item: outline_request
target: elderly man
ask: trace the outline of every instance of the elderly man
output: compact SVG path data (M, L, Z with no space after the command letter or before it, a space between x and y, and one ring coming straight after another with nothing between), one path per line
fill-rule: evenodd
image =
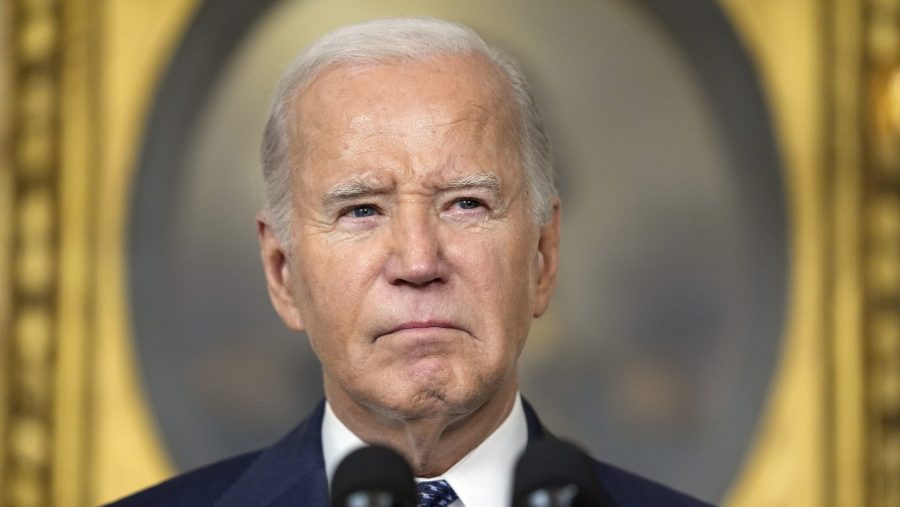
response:
M322 37L298 57L283 79L271 110L262 150L268 205L257 219L262 261L273 306L289 329L306 332L323 369L326 399L303 424L274 446L186 474L122 501L119 505L314 506L328 503L328 484L340 459L364 443L382 443L401 452L417 476L440 490L446 506L509 506L514 462L529 441L546 433L517 390L517 362L533 319L546 312L556 282L560 228L560 203L556 192L548 142L526 82L513 63L465 27L433 19L393 19L346 27ZM609 466L596 463L597 479L614 503L621 506L702 505L698 501Z

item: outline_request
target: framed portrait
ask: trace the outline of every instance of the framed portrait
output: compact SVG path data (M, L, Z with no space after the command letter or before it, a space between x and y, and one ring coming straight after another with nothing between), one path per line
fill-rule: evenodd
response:
M895 383L900 374L898 231L897 124L892 118L897 24L876 1L759 3L749 0L613 0L544 2L537 0L220 0L19 2L10 2L2 29L17 43L5 49L3 117L8 166L0 201L8 209L0 261L9 297L0 302L0 322L13 338L0 357L6 450L0 468L10 505L86 505L107 501L168 475L274 442L299 421L322 396L321 369L304 335L287 331L271 308L260 263L254 218L264 199L258 149L273 89L292 58L312 40L341 25L387 16L433 16L467 24L517 59L533 87L553 148L563 212L560 280L549 312L534 322L519 367L522 391L556 434L580 443L595 456L713 502L729 505L887 505L900 491L892 472L900 461Z

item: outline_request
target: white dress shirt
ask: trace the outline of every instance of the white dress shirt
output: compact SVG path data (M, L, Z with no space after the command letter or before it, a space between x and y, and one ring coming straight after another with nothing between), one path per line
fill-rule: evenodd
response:
M437 477L416 478L417 482L428 480L446 480L460 498L449 507L493 507L511 504L513 474L516 460L526 446L528 437L527 422L519 393L517 393L513 408L500 426L479 445L443 474ZM321 434L324 460L328 482L330 488L334 472L341 460L352 451L367 445L340 421L326 402Z

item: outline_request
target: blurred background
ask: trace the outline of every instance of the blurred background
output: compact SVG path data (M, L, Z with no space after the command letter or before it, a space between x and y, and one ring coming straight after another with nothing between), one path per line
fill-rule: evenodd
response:
M311 40L338 26L384 16L429 15L464 22L518 59L534 87L555 149L564 214L560 284L549 313L535 322L521 363L522 390L554 432L579 442L596 456L712 502L733 506L900 506L900 0L560 0L383 0L156 0L4 0L0 10L0 506L96 505L207 462L267 445L291 429L321 397L321 372L304 336L286 331L268 303L255 240L254 217L263 196L257 151L268 102L285 65Z

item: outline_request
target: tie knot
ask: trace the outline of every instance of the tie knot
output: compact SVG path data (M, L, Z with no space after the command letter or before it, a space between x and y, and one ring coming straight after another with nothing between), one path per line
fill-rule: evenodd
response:
M446 507L453 503L458 497L450 485L444 480L438 480L436 481L430 481L420 482L416 485L418 500L417 507Z

